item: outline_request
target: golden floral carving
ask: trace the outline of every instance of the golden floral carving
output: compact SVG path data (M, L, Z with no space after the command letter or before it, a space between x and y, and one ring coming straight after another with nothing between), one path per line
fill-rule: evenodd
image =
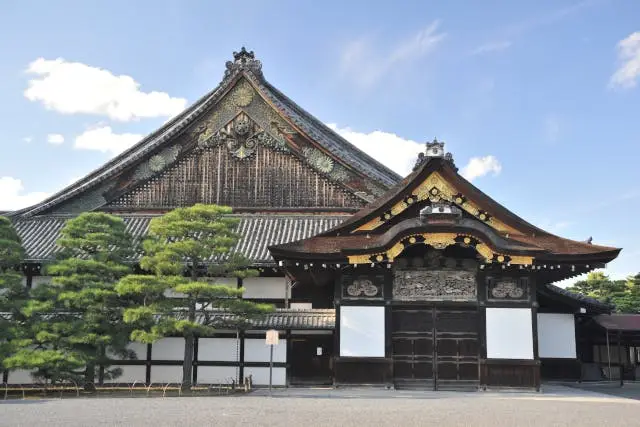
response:
M417 241L416 237L423 237L424 243L438 249L443 249L452 245L458 244L457 239L462 238L463 242L471 241L470 237L465 235L453 233L422 233L409 236L408 241L412 244ZM496 253L485 243L481 242L475 246L476 251L484 258L486 262L503 262L507 261L507 256L509 264L522 265L532 265L534 257L524 256L509 256L508 254ZM371 263L373 258L377 262L382 262L386 257L388 262L393 262L395 258L404 251L405 245L402 241L398 241L389 249L384 253L377 252L369 254L347 256L349 264L364 264Z
M439 202L444 200L457 205L470 214L477 217L481 215L479 207L472 202L465 200L457 196L460 192L443 177L437 172L433 172L420 184L410 193L416 195L418 201L430 200L432 202ZM508 233L517 235L521 233L517 230L507 225L491 216L487 219L485 214L485 223L496 230L502 233ZM355 231L367 231L374 230L385 223L377 217L357 228ZM393 206L390 210L394 217L404 211L409 205L404 201L400 201Z

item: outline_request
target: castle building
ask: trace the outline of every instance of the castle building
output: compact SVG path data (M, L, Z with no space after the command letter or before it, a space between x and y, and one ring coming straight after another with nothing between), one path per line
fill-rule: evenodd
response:
M579 317L608 313L609 306L571 294L551 284L603 266L615 258L620 249L563 239L531 225L497 203L459 175L452 159L440 141L428 142L412 173L404 179L348 142L271 85L263 75L261 62L243 48L227 63L223 80L217 87L140 142L85 177L38 204L10 214L27 252L25 286L34 287L49 280L42 267L55 256L57 237L66 220L85 211L103 211L122 217L130 234L137 240L144 238L150 220L175 208L201 203L231 206L239 221L240 240L234 250L248 257L261 276L226 283L246 288L244 298L275 304L278 311L243 331L220 330L216 335L198 338L193 381L200 383L219 383L251 376L256 384L267 383L269 352L264 343L264 329L278 329L281 336L275 355L274 383L280 385L307 384L376 384L399 387L467 388L497 386L539 388L541 376L580 376L581 354L592 350L580 340ZM114 361L124 372L118 382L177 382L181 378L182 338L166 338L152 345L130 344L138 359ZM27 372L4 373L4 383L30 382Z

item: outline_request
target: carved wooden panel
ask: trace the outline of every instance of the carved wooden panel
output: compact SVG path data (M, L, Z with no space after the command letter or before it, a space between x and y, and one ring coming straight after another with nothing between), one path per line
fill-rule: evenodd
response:
M294 156L290 154L271 149L262 145L255 146L249 158L238 159L237 154L238 147L233 147L237 151L230 151L227 145L221 144L188 154L173 166L111 203L109 207L136 208L172 208L192 205L196 203L217 204L235 207L361 207L365 203L339 185L324 177Z
M500 278L492 277L487 277L487 299L494 300L528 301L529 297L529 283L528 278L504 277Z
M359 275L355 276L351 275L346 275L342 277L342 297L346 299L379 299L383 298L383 293L384 275Z
M393 293L393 298L397 300L412 301L475 301L477 298L477 291L476 276L474 272L459 270L402 270L399 269L394 272Z

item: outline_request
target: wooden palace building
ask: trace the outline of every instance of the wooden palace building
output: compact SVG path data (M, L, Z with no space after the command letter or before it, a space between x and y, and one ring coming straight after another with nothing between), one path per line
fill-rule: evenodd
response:
M619 249L563 239L531 225L487 196L459 175L452 158L439 141L428 143L413 172L404 179L352 145L271 85L263 76L261 62L243 48L227 63L223 82L179 115L103 166L37 205L10 214L26 249L25 282L30 288L49 280L42 268L57 251L56 240L66 220L85 211L103 211L122 217L134 238L143 239L151 219L174 208L204 203L232 206L242 238L234 249L250 258L261 276L228 284L246 288L244 298L276 304L277 311L244 331L225 331L198 339L194 360L194 382L217 383L251 376L256 384L267 383L269 352L264 342L264 329L278 329L282 337L275 353L274 383L281 385L310 384L372 384L401 387L516 387L539 388L541 377L580 377L582 362L592 350L580 334L581 319L610 311L607 305L563 291L551 283L604 266L618 255ZM130 344L138 359L115 361L125 372L118 382L176 382L181 378L182 339L168 337L152 345ZM8 383L31 382L26 371L4 374Z

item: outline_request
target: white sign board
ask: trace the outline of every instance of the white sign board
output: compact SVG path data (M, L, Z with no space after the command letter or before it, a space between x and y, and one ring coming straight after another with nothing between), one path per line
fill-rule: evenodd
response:
M278 345L279 341L279 335L277 330L267 330L266 333L266 345Z

